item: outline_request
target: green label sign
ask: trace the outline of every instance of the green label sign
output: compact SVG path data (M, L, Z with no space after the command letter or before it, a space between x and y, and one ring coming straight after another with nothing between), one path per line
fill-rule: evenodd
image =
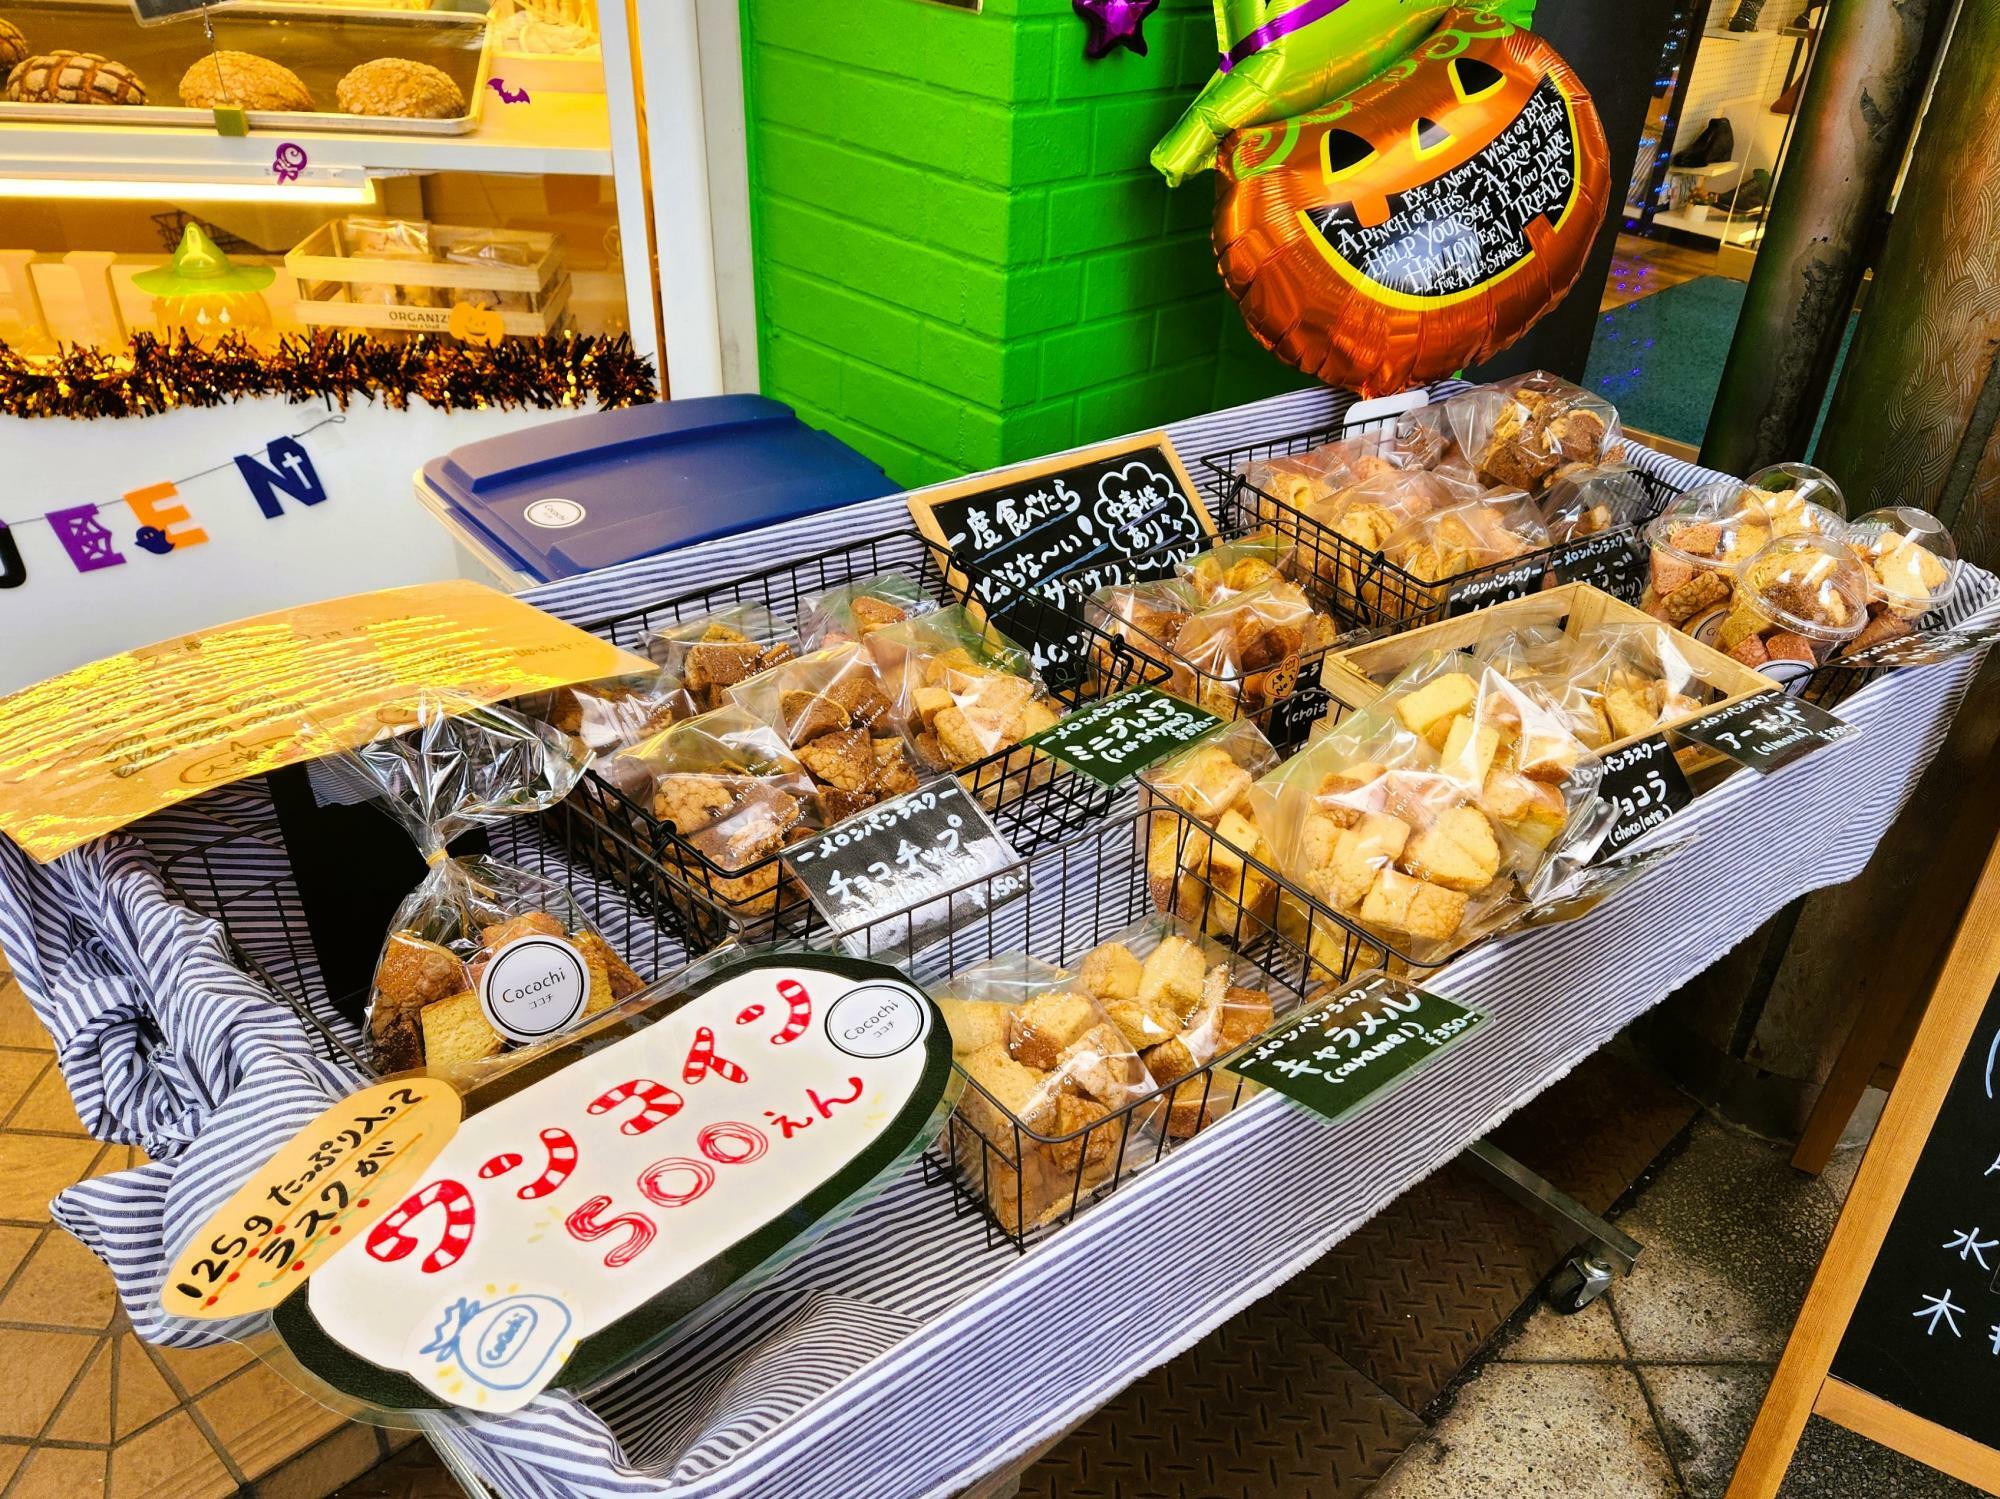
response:
M1218 715L1147 686L1139 686L1071 713L1049 728L1022 741L1053 756L1106 787L1117 787L1154 763L1179 751L1225 722Z
M1376 974L1355 983L1334 997L1300 1013L1230 1066L1231 1070L1269 1086L1330 1119L1342 1118L1394 1081L1406 1078L1486 1018L1482 1012Z

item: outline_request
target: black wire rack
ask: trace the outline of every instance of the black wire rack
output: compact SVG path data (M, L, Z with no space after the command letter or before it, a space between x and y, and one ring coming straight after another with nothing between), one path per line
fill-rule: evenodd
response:
M1003 899L1000 873L961 887L978 913L916 955L911 974L933 988L966 966L1018 952L1069 965L1144 917L1177 914L1231 953L1232 983L1269 994L1275 1022L1297 1010L1322 989L1382 964L1389 955L1378 940L1333 913L1262 862L1242 856L1252 876L1220 888L1203 852L1214 832L1177 806L1161 802L1110 817L1076 836L1040 849L1026 861L1026 894ZM1228 1069L1254 1042L1254 1038L1180 1078L1166 1078L1107 1115L1068 1133L1044 1133L1016 1117L961 1066L964 1089L958 1108L926 1163L932 1177L950 1180L961 1211L984 1214L989 1238L1025 1248L1245 1102L1252 1086ZM908 939L915 913L903 913L862 929L856 936L878 945Z
M1250 481L1247 470L1258 461L1297 455L1340 439L1390 432L1398 419L1386 417L1349 426L1331 425L1235 447L1200 458L1202 485L1221 528L1232 536L1268 529L1297 545L1301 576L1340 618L1357 626L1407 628L1444 618L1453 598L1477 584L1535 563L1554 561L1559 548L1549 547L1443 578L1420 578L1379 552L1368 549ZM1645 496L1632 529L1657 516L1680 493L1664 480L1636 468L1633 473ZM1624 601L1637 603L1636 591Z
M741 930L756 941L804 936L817 922L806 895L782 866L782 850L728 867L683 837L648 804L592 771L574 789L557 814L572 822L571 841L599 872L613 880L646 909L672 922L696 951L705 950ZM913 529L850 543L593 622L585 628L632 650L652 631L735 604L760 604L782 621L796 622L809 595L883 573L902 573L944 605L975 603L967 578L953 567L949 552ZM1010 745L954 772L1017 852L1026 852L1105 814L1117 792L1066 768L1037 748ZM1121 644L1102 659L1094 681L1050 688L1063 709L1167 675L1159 664ZM1026 594L983 606L987 614L1015 619L1054 607Z
M301 1019L318 1054L367 1075L371 1070L365 1040L352 1017L365 1013L366 993L330 993L322 972L290 861L259 782L209 795L220 802L217 813L191 828L178 828L170 841L150 836L167 891L189 909L218 921L231 958ZM576 826L553 814L517 818L491 831L492 856L567 888L606 941L648 983L685 967L693 956L677 930L659 919L583 855ZM626 842L620 835L599 833L593 851Z

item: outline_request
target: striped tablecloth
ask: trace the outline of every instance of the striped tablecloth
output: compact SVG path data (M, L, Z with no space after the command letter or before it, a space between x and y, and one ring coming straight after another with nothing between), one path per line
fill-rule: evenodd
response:
M1019 1257L912 1172L724 1319L584 1402L550 1395L514 1417L450 1420L431 1435L504 1495L856 1498L948 1494L1030 1452L1320 1255L1411 1184L1461 1151L1800 894L1857 875L1943 737L1978 664L1973 655L1879 679L1840 708L1863 732L1768 779L1742 773L1701 799L1658 836L1696 835L1688 847L1575 922L1491 942L1437 975L1431 987L1486 1008L1493 1018L1406 1085L1335 1125L1265 1094ZM258 1160L343 1088L346 1075L257 984L228 965L214 922L168 901L152 862L225 823L245 888L283 869L262 788L237 786L43 868L0 840L0 943L51 1032L81 1115L101 1136L144 1145L151 1165L70 1188L56 1202L57 1219L106 1259L142 1335L180 1344L211 1340L215 1330L165 1326L154 1307L166 1255ZM535 591L532 600L581 621L739 574L749 548L741 537ZM1326 422L1337 410L1327 392L1303 392L1170 428L1188 457ZM757 566L903 525L902 499L887 498L757 533ZM1977 573L1954 614L2000 616L2000 582ZM1652 453L1633 456L1680 488L1712 476Z

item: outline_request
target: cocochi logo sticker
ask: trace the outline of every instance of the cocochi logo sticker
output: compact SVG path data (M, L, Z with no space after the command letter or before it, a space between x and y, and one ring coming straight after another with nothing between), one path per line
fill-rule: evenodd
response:
M518 1409L547 1387L583 1388L646 1353L710 1298L783 1252L816 1223L922 1147L935 1131L950 1070L949 1036L930 999L888 966L834 955L770 954L750 957L708 978L676 1007L671 999L567 1039L466 1096L468 1118L419 1179L350 1237L361 1243L323 1266L276 1309L274 1326L291 1354L316 1380L383 1411L457 1407L501 1413ZM546 965L523 957L523 976Z
M479 993L481 1007L489 1023L502 1034L518 1042L540 1041L567 1028L582 1016L588 996L589 972L581 952L567 940L533 933L502 945L480 974Z

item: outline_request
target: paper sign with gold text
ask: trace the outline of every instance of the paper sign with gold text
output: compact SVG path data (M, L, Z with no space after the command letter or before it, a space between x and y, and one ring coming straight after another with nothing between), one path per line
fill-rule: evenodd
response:
M248 619L112 656L0 698L0 829L40 862L211 788L361 743L414 723L417 694L443 690L488 703L578 682L656 669L652 664L494 589L462 579L361 594Z

